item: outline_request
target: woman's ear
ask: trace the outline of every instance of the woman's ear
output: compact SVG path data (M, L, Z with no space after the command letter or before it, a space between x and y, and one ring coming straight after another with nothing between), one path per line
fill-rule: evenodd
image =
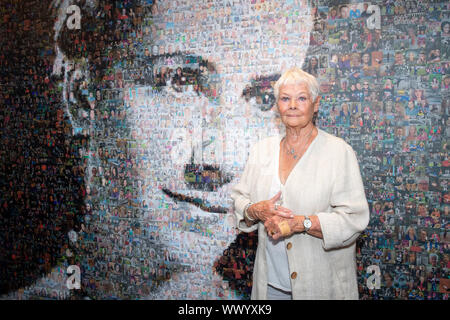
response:
M63 64L63 85L62 100L64 104L64 111L72 126L73 134L76 135L87 135L92 120L89 117L89 111L92 105L92 110L95 106L95 96L90 96L88 88L90 82L89 71L87 67L87 62L85 59L79 62L75 63L66 60Z
M313 104L314 104L314 112L318 112L320 103L321 96L319 95L318 95Z

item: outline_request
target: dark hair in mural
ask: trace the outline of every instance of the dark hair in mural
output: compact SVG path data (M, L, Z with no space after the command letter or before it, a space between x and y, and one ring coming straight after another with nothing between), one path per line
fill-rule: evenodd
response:
M0 119L1 125L0 172L0 294L28 286L47 273L64 258L66 250L73 250L67 235L70 230L80 230L80 218L84 215L83 200L84 189L82 164L78 151L79 147L86 144L86 139L81 137L69 137L70 125L63 116L59 91L51 73L54 56L53 47L53 19L47 3L40 1L2 1L0 6L3 18L0 24L0 41L2 49L0 56ZM73 257L67 257L69 264L75 264Z
M101 231L106 228L119 228L119 220L136 218L140 209L135 201L139 196L138 192L127 198L121 193L126 189L129 195L135 183L127 182L136 179L136 167L128 163L131 152L130 147L132 139L130 127L127 123L127 111L118 88L123 88L125 81L132 77L135 82L141 84L152 83L152 60L140 49L150 43L141 41L139 49L133 42L149 19L144 21L144 17L150 14L151 4L139 0L122 2L97 0L77 3L80 8L82 28L70 28L64 21L59 30L57 45L63 55L62 68L59 74L69 97L65 99L67 112L75 131L87 136L90 140L84 154L94 152L84 164L87 171L88 189L84 198L88 219L84 220L83 228L78 234L78 254L82 277L82 289L81 294L93 299L118 298L132 298L140 287L137 281L138 276L126 278L123 274L134 257L134 253L125 253L118 258L112 250L105 251L109 239L107 233ZM160 282L170 278L170 270L164 269L163 278L153 279L152 290L156 288ZM129 225L130 231L139 234L142 224L137 220ZM163 254L163 248L151 238L152 248L158 256ZM54 6L59 10L66 10L63 3L56 1ZM128 75L117 71L117 65L128 71ZM134 252L139 242L129 240ZM148 295L150 288L146 286L140 293ZM104 217L111 207L111 217ZM119 193L118 183L123 187Z

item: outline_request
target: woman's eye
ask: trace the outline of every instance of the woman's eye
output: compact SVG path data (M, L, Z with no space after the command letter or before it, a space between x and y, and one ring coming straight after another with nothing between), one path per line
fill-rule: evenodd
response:
M283 97L280 99L284 102L290 101L289 100L289 98L287 97Z
M299 97L299 100L303 102L307 100L307 98L305 97Z

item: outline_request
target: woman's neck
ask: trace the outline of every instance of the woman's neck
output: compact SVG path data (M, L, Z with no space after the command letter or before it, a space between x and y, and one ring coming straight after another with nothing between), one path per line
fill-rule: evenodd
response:
M286 127L286 136L285 138L288 145L293 146L305 143L305 139L309 139L309 138L314 136L316 129L315 125L310 122L309 124L304 127L301 128L297 127Z

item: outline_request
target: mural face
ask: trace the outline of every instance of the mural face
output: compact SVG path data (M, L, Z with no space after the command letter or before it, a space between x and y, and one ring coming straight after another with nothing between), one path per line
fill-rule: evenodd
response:
M204 217L204 212L224 214L228 212L229 204L227 187L239 171L246 156L246 144L276 129L273 112L270 112L272 99L271 92L267 93L266 101L257 101L255 90L269 89L271 80L285 67L303 62L308 39L308 23L307 7L297 3L282 4L267 2L258 10L249 4L242 3L230 4L209 1L204 3L196 2L194 9L187 12L173 2L159 2L153 9L153 24L148 36L153 40L153 51L156 55L148 55L153 67L147 83L131 83L122 91L125 103L132 111L129 118L138 145L143 147L137 149L139 161L145 156L146 163L142 178L147 179L152 175L160 189L174 200L191 204L184 209ZM244 117L255 118L265 122L265 127L244 132L238 128ZM147 203L159 201L162 191L156 192L154 188L143 195ZM278 38L280 33L286 35L283 43ZM287 26L297 31L293 33L286 32ZM303 25L292 20L301 18ZM124 69L125 80L130 72ZM262 81L266 81L263 88L258 87ZM206 213L206 217L219 216ZM305 34L299 34L302 27Z
M77 298L85 296L96 299L249 299L257 239L255 234L237 234L229 192L244 167L250 146L264 137L282 133L271 86L285 69L296 64L317 77L321 85L321 100L316 126L346 140L357 153L371 211L371 224L358 240L357 263L361 299L445 299L448 270L448 222L449 204L447 192L448 158L448 44L448 4L421 1L345 3L338 1L275 1L188 1L85 1L65 1L53 1L45 14L27 17L44 30L34 52L36 59L23 66L45 76L32 78L39 87L0 96L7 107L1 116L9 133L2 135L2 180L10 183L2 189L9 198L2 199L2 243L8 243L8 266L2 265L1 275L19 274L21 289L6 282L1 285L13 298ZM6 167L17 168L17 161L7 154L14 144L13 131L28 123L17 116L16 103L28 102L35 110L33 116L47 120L47 128L29 126L35 137L42 137L49 146L61 146L64 154L39 151L39 173L29 189L19 184L8 194L14 179ZM48 239L24 251L36 254L36 270L18 262L23 245L14 245L17 234L34 234L40 230ZM67 289L68 265L80 266L82 290ZM10 63L11 50L1 57L2 72L10 75L21 60ZM18 176L35 171L36 155L28 162L19 162ZM4 35L18 28L8 15ZM6 49L19 40L4 36ZM49 196L48 201L35 196L40 190ZM22 14L20 8L11 11L12 3L3 10ZM37 148L25 140L24 150ZM53 212L41 223L42 212ZM49 275L36 282L40 275ZM53 182L44 188L43 182Z

